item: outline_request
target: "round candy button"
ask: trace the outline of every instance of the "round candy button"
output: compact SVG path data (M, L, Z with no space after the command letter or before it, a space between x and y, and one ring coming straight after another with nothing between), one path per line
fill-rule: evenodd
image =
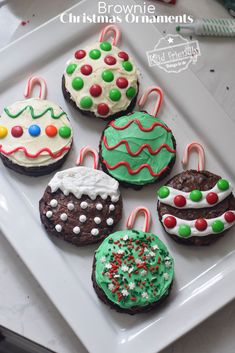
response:
M87 76L91 74L92 72L92 66L90 65L83 65L80 70L81 70L81 72L82 74Z
M227 211L224 216L225 220L229 223L231 223L235 221L235 214L231 211Z
M47 135L47 136L51 137L55 137L57 134L57 128L53 125L48 125L45 130L45 131Z
M110 55L107 55L104 60L104 61L106 64L112 66L110 65L115 65L116 63L116 58Z
M199 202L202 198L202 192L200 190L196 190L196 189L190 192L190 199L195 202Z
M172 216L167 216L164 220L164 225L168 228L174 228L176 226L177 222L176 223L176 218Z
M221 190L224 191L228 189L229 189L229 183L228 181L224 179L220 179L217 183L217 187Z
M118 89L114 88L110 90L109 94L109 98L113 101L119 101L121 98L121 93Z
M222 232L224 229L224 225L222 221L220 220L215 220L212 224L212 230L216 233Z
M212 205L217 203L218 199L218 195L216 193L212 192L211 192L207 194L206 199L208 203Z
M191 232L191 230L189 226L190 225L184 224L183 224L179 226L179 230L178 232L181 237L186 237L190 236Z
M76 70L77 65L75 64L69 64L66 69L66 73L70 75L74 73L73 72Z
M8 133L8 129L4 126L0 126L0 139L2 139L6 137Z
M118 56L125 61L127 61L129 58L128 54L126 52L122 51L120 52L119 52Z
M128 85L128 80L124 77L119 77L118 79L117 77L116 84L117 86L122 89L126 88Z
M102 78L105 82L109 82L113 81L114 77L113 73L111 72L113 71L108 70L104 70L102 73Z
M106 41L102 42L101 41L100 48L104 51L109 51L113 48L112 47L111 43L110 43Z
M13 137L18 138L22 136L23 134L23 128L20 126L14 126L13 128L12 126L11 133Z
M98 103L97 111L99 115L104 116L105 116L109 113L109 109L108 105L104 103L100 103L99 105Z
M85 57L86 55L86 54L85 50L77 50L75 53L75 58L79 60Z
M162 186L158 191L157 193L160 198L162 198L162 199L167 197L170 193L170 191L168 187L164 186Z
M36 137L40 135L41 131L41 129L38 125L34 124L35 125L31 125L28 130L30 135L33 137Z
M133 65L128 61L124 61L122 64L123 68L127 71L132 71L133 67Z
M69 126L65 125L64 125L60 127L59 130L59 135L63 138L69 138L71 135L71 128Z
M126 92L126 94L127 98L132 99L136 94L136 89L133 87L129 87Z
M196 229L200 231L204 231L207 227L207 221L205 219L201 218L199 220L198 218L195 222L195 225Z
M91 96L96 97L100 96L102 92L102 89L100 85L96 84L95 84L91 86L89 91L91 95Z
M90 58L96 60L100 58L101 54L100 50L96 49L94 49L90 51L89 54Z
M72 81L72 86L76 91L77 89L77 91L82 89L84 85L83 79L79 77L75 77Z
M93 106L93 101L92 101L91 97L87 96L85 96L80 100L80 104L83 109L87 109L91 108L92 104Z
M178 195L174 197L174 202L175 206L180 207L184 207L186 204L186 199L185 197L181 195Z

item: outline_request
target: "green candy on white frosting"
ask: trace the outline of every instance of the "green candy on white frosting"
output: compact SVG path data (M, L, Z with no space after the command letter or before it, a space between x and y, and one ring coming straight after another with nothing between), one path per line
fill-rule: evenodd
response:
M166 247L156 235L134 230L128 230L124 231L118 231L112 234L105 239L95 253L95 261L96 265L95 272L95 279L97 284L103 291L110 301L122 308L131 308L137 306L146 306L156 302L168 294L173 280L174 272L174 262Z

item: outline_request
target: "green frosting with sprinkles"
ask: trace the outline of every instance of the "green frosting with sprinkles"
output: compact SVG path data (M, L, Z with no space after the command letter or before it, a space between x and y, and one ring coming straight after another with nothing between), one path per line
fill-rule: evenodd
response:
M95 254L96 265L95 274L96 283L103 291L110 301L122 308L130 308L136 306L146 306L158 301L163 297L168 294L174 275L174 262L169 253L167 248L157 236L153 234L134 230L127 230L125 231L118 231L112 234L105 239L97 250Z
M175 156L176 152L174 148L172 132L163 121L144 112L134 112L133 114L121 117L110 123L104 131L101 147L102 161L111 176L121 181L136 185L142 185L156 181L168 168L168 166Z

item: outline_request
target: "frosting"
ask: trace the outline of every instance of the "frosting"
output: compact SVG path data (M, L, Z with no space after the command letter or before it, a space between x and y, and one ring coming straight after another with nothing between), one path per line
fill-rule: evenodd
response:
M64 73L66 90L70 93L70 97L80 109L91 111L97 116L104 118L127 109L130 104L132 99L136 96L138 89L138 79L137 70L131 58L125 53L120 51L118 47L112 45L108 42L98 42L82 50L78 50L73 58L67 62L67 66Z
M56 104L47 100L34 98L16 102L5 108L0 118L0 126L4 127L4 131L8 132L3 137L0 133L0 152L5 155L14 163L25 167L44 166L50 165L63 157L71 148L72 140L72 129L65 112Z
M65 195L69 195L71 192L78 200L83 195L87 195L94 201L98 195L102 197L102 199L106 199L109 195L113 203L114 202L118 202L120 194L119 189L119 183L115 180L103 172L102 171L82 166L68 169L63 171L57 172L48 184L51 188L52 193L60 189Z
M95 257L96 262L95 277L97 284L104 292L108 299L122 308L131 308L137 306L147 306L159 300L163 297L168 294L174 275L174 265L173 260L166 247L156 235L140 231L132 230L114 232L104 240L96 252Z
M213 207L214 206L229 196L233 189L230 183L228 183L228 189L224 190L219 189L218 185L221 185L219 180L216 185L211 189L206 191L194 190L191 192L186 192L173 188L169 186L165 186L159 189L158 193L158 197L161 202L167 205L173 206L173 207L182 209L197 208ZM185 201L184 201L180 207L180 202L177 203L177 197L179 196L183 197ZM214 202L213 204L212 194L215 194L214 198Z
M101 148L102 156L102 161L105 165L112 176L119 180L138 185L143 185L157 180L159 176L167 170L169 164L176 154L173 143L171 130L166 125L163 121L144 112L136 112L131 115L121 117L110 123L104 131Z
M207 219L187 220L182 219L168 214L163 215L162 220L163 225L165 229L168 233L187 238L198 236L201 237L211 234L217 234L222 232L231 227L235 224L235 211L229 210L231 211L227 211L219 217Z

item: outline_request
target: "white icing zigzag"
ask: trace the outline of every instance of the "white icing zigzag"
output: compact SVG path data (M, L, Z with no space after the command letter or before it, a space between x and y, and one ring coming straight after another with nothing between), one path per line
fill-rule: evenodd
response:
M94 169L82 166L80 166L61 171L56 173L48 185L51 187L51 191L54 192L59 189L66 195L72 194L79 199L84 195L88 195L93 201L98 195L105 199L110 195L112 202L117 202L120 196L119 187L119 183L114 179L103 172L99 170Z

